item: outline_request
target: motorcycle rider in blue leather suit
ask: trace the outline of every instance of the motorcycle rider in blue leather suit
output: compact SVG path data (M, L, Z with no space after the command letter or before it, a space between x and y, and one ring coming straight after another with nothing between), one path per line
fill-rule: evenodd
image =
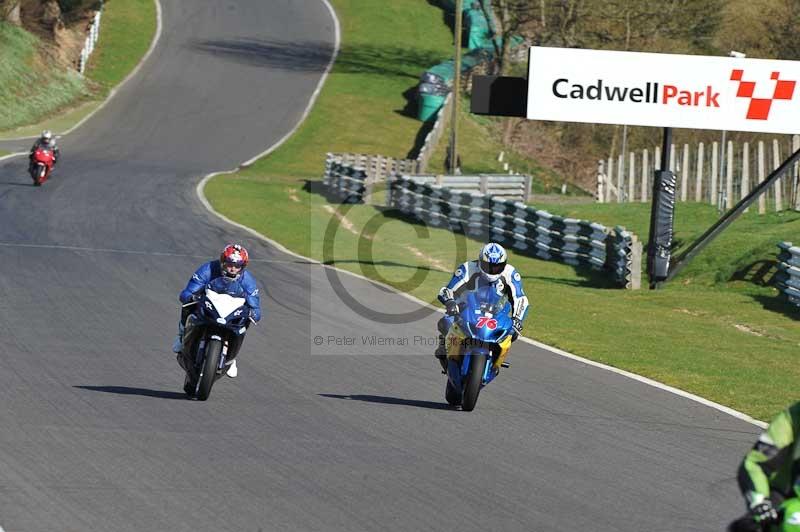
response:
M482 248L477 260L469 261L458 267L447 286L442 288L438 296L439 301L445 305L446 315L438 321L439 340L435 355L445 372L447 368L447 364L445 338L459 311L456 300L462 291L475 288L476 283L488 284L501 283L512 305L512 321L515 332L512 337L512 341L516 340L522 329L522 325L527 315L529 303L522 286L521 276L512 265L507 264L507 254L504 248L499 244L490 242Z
M187 285L179 296L180 302L185 305L196 301L203 290L212 280L222 277L229 279L233 283L238 283L244 290L246 303L251 312L250 316L254 323L261 319L261 314L259 290L253 275L245 269L249 260L247 250L239 244L232 244L225 247L220 256L219 260L210 261L200 266L192 276ZM177 336L173 344L172 350L180 356L186 321L194 310L194 305L183 306ZM241 347L244 337L243 333L235 339L228 347L228 357L234 360L226 372L229 377L236 377L238 373L235 357Z

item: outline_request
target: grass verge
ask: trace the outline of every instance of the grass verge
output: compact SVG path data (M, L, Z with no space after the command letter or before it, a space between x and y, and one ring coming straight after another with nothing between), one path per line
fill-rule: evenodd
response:
M33 122L50 113L77 100L88 97L90 92L83 78L75 71L49 70L37 53L40 43L37 37L11 24L0 22L0 101L4 103L0 108L0 130L12 128L27 123Z
M40 75L30 66L36 63L37 38L28 33L11 25L0 23L0 101L10 103L0 109L0 138L9 138L33 136L45 128L60 133L69 129L98 107L111 89L122 81L138 63L149 47L156 30L156 9L153 0L128 0L124 2L109 2L104 9L100 37L88 65L85 79L74 72L43 71ZM30 92L29 87L38 87Z
M155 4L153 0L126 0L122 2L108 2L103 13L101 36L88 64L87 76L101 87L101 94L104 95L123 80L137 65L148 49L155 35L157 25Z
M789 240L800 231L800 214L790 213L763 217L745 216L699 256L680 278L658 291L627 291L612 288L603 274L512 254L510 260L521 271L532 305L525 335L584 357L641 374L765 419L794 399L800 368L795 362L800 340L797 310L781 303L774 288L760 284L755 272L774 258L778 240ZM450 36L439 11L430 5L407 1L395 2L377 13L366 0L333 1L344 25L343 53L307 122L288 143L247 170L211 179L204 191L216 210L276 240L299 254L323 260L322 237L333 220L338 227L331 264L376 279L430 302L459 259L454 250L465 243L470 259L481 243L448 232L416 225L373 206L342 206L329 203L320 192L319 180L326 151L351 151L403 156L402 147L409 145L420 123L400 112L403 91L414 85L420 71L447 54ZM649 206L629 205L561 204L547 209L612 225L623 224L643 237L647 234ZM713 208L681 204L676 211L676 237L687 244L717 218ZM376 30L387 15L395 22L390 36Z

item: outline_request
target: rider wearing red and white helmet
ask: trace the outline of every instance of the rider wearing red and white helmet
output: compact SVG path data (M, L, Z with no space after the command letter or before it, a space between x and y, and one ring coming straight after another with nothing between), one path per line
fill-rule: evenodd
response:
M200 266L192 276L186 287L179 295L180 302L185 305L195 300L199 294L212 280L223 277L234 283L239 283L244 290L246 302L251 312L250 316L257 323L261 318L261 314L259 290L254 277L246 268L249 261L249 255L246 249L239 244L228 244L221 253L219 260L212 260ZM173 352L177 353L181 352L184 331L187 318L194 311L193 306L183 307L179 324L178 334L173 344ZM239 341L229 346L229 358L234 358L240 349L244 334L236 337ZM238 373L235 357L227 373L229 377L235 377Z

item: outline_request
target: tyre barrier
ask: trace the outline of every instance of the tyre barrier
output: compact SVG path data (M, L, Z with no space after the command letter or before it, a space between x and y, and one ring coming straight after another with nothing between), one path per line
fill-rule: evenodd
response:
M404 214L418 219L431 226L461 232L470 237L495 241L523 254L545 260L555 260L575 266L582 266L609 272L615 284L630 289L639 289L641 284L641 258L642 246L634 234L619 226L609 229L601 224L558 216L514 200L496 198L486 194L456 191L444 187L418 182L406 176L399 176L390 181L388 205Z
M787 300L792 304L800 307L800 247L793 246L791 242L782 242L777 245L780 249L778 256L778 272L775 277L776 286Z

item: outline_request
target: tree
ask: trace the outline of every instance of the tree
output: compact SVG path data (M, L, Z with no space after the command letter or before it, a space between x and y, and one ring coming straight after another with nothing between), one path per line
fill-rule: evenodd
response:
M800 56L800 45L797 41L796 34L800 16L800 8L795 0L732 0L724 9L722 15L723 21L716 38L716 45L723 50L736 50L744 52L750 57L761 58L797 60Z
M0 20L18 26L22 25L20 13L21 0L0 0Z
M495 0L493 4L495 13L495 39L493 40L495 48L495 73L499 75L507 75L510 67L510 54L512 37L521 33L523 28L535 20L539 15L538 10L530 0ZM543 4L545 0L540 0Z

